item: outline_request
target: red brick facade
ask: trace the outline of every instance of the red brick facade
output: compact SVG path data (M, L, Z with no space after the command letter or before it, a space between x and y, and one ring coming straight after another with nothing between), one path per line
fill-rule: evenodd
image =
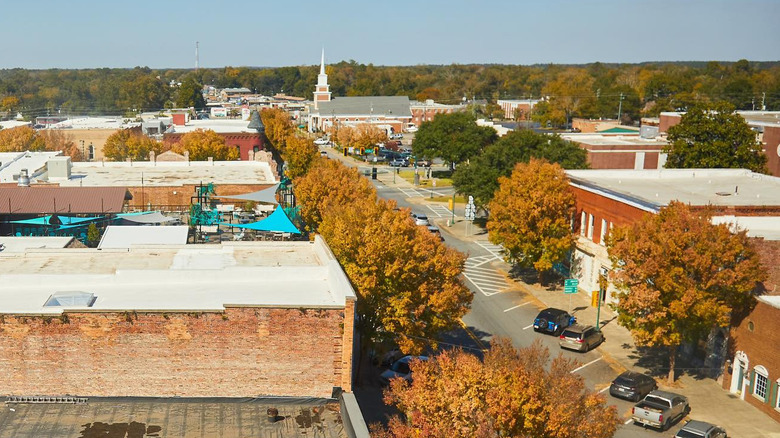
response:
M570 190L575 194L576 200L575 233L581 233L582 227L582 214L585 213L588 217L585 222L589 223L590 219L589 216L593 215L593 220L594 228L592 232L592 242L601 244L602 226L602 220L606 221L606 226L620 226L633 223L638 221L645 215L650 213L622 202L605 197L576 187L570 186ZM589 231L586 229L586 237Z
M780 126L766 126L764 132L763 137L763 141L765 145L765 151L767 158L767 166L770 174L780 177Z
M66 317L50 316L5 316L0 318L0 362L4 371L0 375L0 395L41 395L191 397L248 397L261 395L330 397L334 386L351 392L354 301L347 301L347 307L338 309L228 308L222 312L125 312L65 313Z

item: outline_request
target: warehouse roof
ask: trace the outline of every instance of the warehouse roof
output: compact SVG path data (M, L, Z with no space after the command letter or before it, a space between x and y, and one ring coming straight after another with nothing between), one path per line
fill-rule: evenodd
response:
M187 242L189 227L185 225L177 226L160 226L110 225L105 230L98 246L99 249L118 248L129 248L135 245L168 245L175 244L184 246Z
M40 214L44 213L73 214L118 213L122 211L125 200L131 199L126 187L32 187L14 187L0 188L0 214Z
M313 242L227 242L220 245L168 245L138 246L123 250L69 249L28 251L22 255L0 253L0 261L4 268L0 276L0 313L23 314L59 313L68 309L83 311L222 311L225 307L238 306L301 308L339 308L356 298L348 280L323 240L318 235ZM94 294L96 300L88 306L43 306L55 294L64 292Z
M175 186L190 185L218 181L220 185L233 184L274 184L276 180L268 162L257 161L164 161L152 162L79 162L73 163L71 179L59 182L61 186L123 186L128 187Z

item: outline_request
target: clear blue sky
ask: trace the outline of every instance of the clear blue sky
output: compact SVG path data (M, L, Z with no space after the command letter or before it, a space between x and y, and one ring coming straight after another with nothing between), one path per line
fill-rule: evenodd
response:
M321 48L325 46L327 62L353 59L359 62L382 65L447 64L456 63L505 63L510 64L718 60L733 61L743 58L754 61L780 60L780 0L541 0L537 1L507 0L486 1L472 0L363 1L343 0L277 0L185 1L175 0L87 1L38 0L34 2L8 1L2 5L0 68L175 67L194 67L195 41L200 41L200 67L317 65Z

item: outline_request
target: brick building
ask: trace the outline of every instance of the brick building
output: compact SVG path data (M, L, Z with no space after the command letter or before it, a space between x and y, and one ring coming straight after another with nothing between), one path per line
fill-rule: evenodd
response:
M346 277L324 241L318 237L312 242L240 242L206 245L134 247L129 250L61 249L27 251L23 254L0 254L4 269L0 276L0 356L5 372L0 375L0 394L9 395L144 397L255 397L259 396L332 397L335 389L352 390L355 295Z
M662 169L667 159L662 149L667 145L666 139L652 138L642 138L638 135L623 134L573 133L561 134L561 137L576 144L587 151L587 157L588 163L592 169Z
M455 112L466 110L466 105L449 105L438 103L431 99L429 99L423 102L413 101L410 104L410 108L412 115L411 123L418 127L424 122L433 120L434 117L438 114L449 114Z
M501 99L497 100L497 104L501 107L504 112L505 119L512 120L529 120L534 107L541 100L536 100L528 98L530 99L515 100Z
M713 221L734 221L743 217L761 217L780 221L780 178L757 174L743 169L661 169L657 170L569 170L570 186L576 197L576 209L574 227L577 237L572 275L579 279L580 288L588 293L598 290L599 277L606 274L611 268L603 238L613 226L630 224L640 219L646 214L654 214L674 199L699 208L711 207L714 211ZM617 301L616 291L610 286L602 297L603 302L613 303Z
M764 145L764 152L767 158L767 166L769 173L775 176L780 176L780 111L737 111L746 121L751 128L756 132L759 140ZM670 127L679 124L683 113L679 112L661 112L659 119L659 132L666 133Z

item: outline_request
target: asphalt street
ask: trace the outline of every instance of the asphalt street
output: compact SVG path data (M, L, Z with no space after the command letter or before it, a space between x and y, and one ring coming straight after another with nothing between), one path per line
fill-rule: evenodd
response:
M557 337L535 332L532 328L533 319L544 306L533 295L525 291L521 283L511 280L507 274L510 266L503 261L499 247L489 243L486 238L474 235L485 231L475 226L457 235L447 224L453 213L443 204L426 202L432 196L452 196L452 187L418 188L403 184L395 184L401 179L398 175L393 182L392 168L377 164L378 180L372 180L370 175L373 166L355 162L338 155L333 149L326 149L330 158L338 158L348 166L358 167L361 173L371 180L381 198L394 200L400 208L408 208L414 213L427 215L432 224L440 227L446 244L468 255L463 277L464 283L475 293L470 311L462 318L463 328L447 335L442 342L442 348L461 347L468 351L487 348L494 336L509 338L517 348L528 346L537 340L550 351L551 359L558 355L576 360L579 365L572 371L582 376L588 388L605 394L607 404L615 406L622 423L614 437L618 438L671 436L683 425L679 423L663 434L633 425L630 418L634 403L615 398L606 393L612 380L624 370L621 366L600 353L599 348L583 353L560 349ZM374 409L363 410L368 421L377 421L383 417L374 412L380 396L376 394L370 395L372 388L365 387L356 392L359 399L366 398L373 400ZM456 215L463 216L463 211L455 211ZM578 309L566 308L571 313ZM580 321L590 325L596 322ZM563 293L558 290L550 293Z

